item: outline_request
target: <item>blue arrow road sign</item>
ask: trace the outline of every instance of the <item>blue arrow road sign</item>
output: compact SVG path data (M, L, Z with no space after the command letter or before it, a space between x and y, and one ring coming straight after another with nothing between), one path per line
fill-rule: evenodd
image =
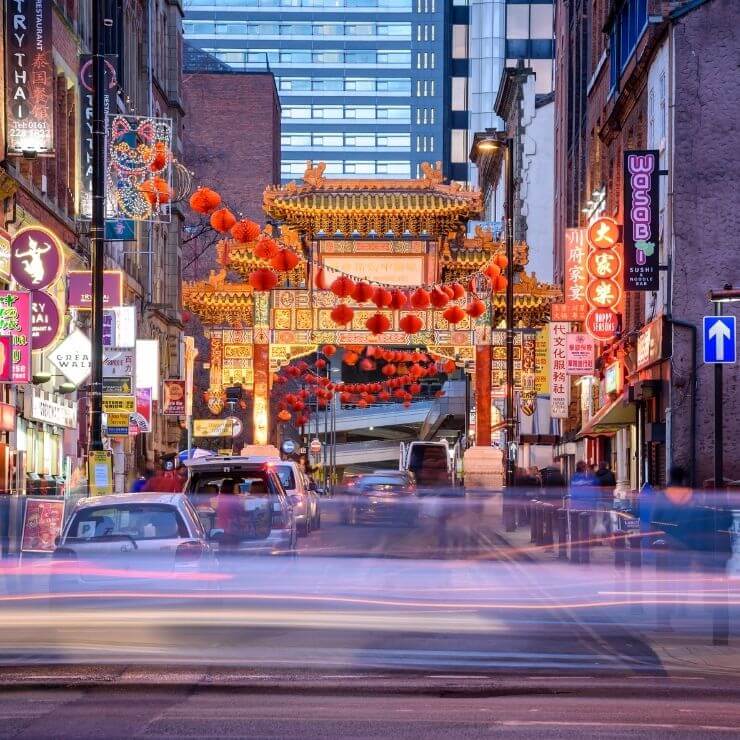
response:
M737 359L736 346L736 318L732 316L704 316L703 321L704 362L710 364L735 364Z

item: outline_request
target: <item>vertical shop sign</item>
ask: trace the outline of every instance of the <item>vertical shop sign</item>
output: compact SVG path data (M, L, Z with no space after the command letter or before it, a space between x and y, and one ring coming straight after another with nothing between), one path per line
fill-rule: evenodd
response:
M93 90L92 55L85 54L80 56L79 84L81 92L80 121L80 174L79 214L82 219L92 219L92 185L93 131L92 127L93 111ZM106 117L114 111L115 94L117 83L115 64L116 56L107 54L104 59L105 88L103 98L104 109Z
M550 397L552 418L568 418L570 381L566 371L566 359L567 337L570 327L569 322L550 322L550 352L551 380Z
M30 383L32 374L31 355L32 340L31 333L31 294L26 292L0 291L0 336L11 338L11 356L12 370L10 374L10 382L18 384Z
M546 324L537 332L535 350L535 390L538 395L547 395L549 392L549 364L550 360L549 351L549 345L550 325Z
M7 153L17 155L28 153L44 156L53 155L53 107L55 78L52 51L52 0L5 0L6 93L6 127Z
M571 228L565 230L565 252L564 299L568 320L575 321L581 321L585 318L588 308L586 293L588 282L587 260L589 250L585 228Z
M659 152L655 150L625 151L624 157L623 198L624 228L624 284L626 290L639 291L657 291L659 287L659 164Z
M586 292L586 296L590 309L585 322L587 332L595 339L604 341L612 338L618 329L619 317L617 310L622 301L622 289L620 277L621 261L619 246L620 232L618 223L609 217L599 217L590 224L587 231L589 250L587 261L588 282Z

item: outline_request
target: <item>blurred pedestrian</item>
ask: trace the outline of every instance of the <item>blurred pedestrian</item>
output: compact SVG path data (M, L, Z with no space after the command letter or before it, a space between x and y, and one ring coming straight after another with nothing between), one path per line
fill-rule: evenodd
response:
M182 492L184 484L182 479L175 468L175 454L162 456L162 469L160 473L151 477L146 483L142 490L147 492L166 493L171 493Z
M597 536L603 536L609 533L611 526L611 517L609 513L613 508L614 500L614 492L616 485L616 479L607 462L602 460L599 464L595 477L595 483L598 488L596 505L598 512L594 519L593 534Z
M140 476L135 480L131 487L131 493L139 493L145 490L149 481L155 474L155 466L151 463L147 463L142 471Z

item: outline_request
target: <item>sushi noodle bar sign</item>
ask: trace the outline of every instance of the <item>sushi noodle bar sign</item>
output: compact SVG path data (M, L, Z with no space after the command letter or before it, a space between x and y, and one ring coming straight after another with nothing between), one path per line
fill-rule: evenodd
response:
M52 54L52 0L5 0L5 12L7 153L13 155L32 153L38 155L52 155L54 146L53 133L53 118L54 68Z

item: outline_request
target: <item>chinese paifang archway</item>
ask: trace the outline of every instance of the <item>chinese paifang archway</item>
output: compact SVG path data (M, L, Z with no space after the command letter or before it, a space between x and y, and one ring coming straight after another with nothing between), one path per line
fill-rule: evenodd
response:
M324 179L324 165L308 163L303 182L268 188L264 194L264 212L275 227L267 227L272 237L301 260L290 260L271 290L253 290L250 284L264 262L255 255L254 245L227 238L218 244L218 257L222 270L204 281L184 284L185 307L202 318L211 341L209 407L215 415L222 411L225 385L241 384L254 395L253 436L255 443L266 443L270 437L268 417L270 387L274 373L293 359L314 352L319 346L424 346L431 355L474 362L477 415L476 444L491 447L491 388L497 384L496 351L503 352L503 339L494 329L504 326L505 294L485 287L484 269L505 247L479 226L472 238L466 236L467 221L481 216L481 192L444 183L440 166L423 165L423 177L413 180ZM380 308L338 296L328 288L338 275L390 289L410 291L442 284L480 286L479 297L485 301L485 312L450 323L441 308ZM527 244L515 244L515 326L536 327L548 320L550 303L558 298L559 291L526 273ZM331 313L340 303L350 307L353 314L346 326L338 326ZM411 336L403 330L402 318L411 314L419 318L420 330ZM384 315L384 332L374 335L366 326L370 317ZM448 304L464 306L468 296Z

